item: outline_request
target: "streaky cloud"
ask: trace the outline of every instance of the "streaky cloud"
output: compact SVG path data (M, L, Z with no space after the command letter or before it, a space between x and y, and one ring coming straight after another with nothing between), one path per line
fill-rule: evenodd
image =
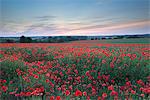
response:
M52 20L56 18L56 16L50 15L46 15L44 16L39 16L33 17L38 21L45 21Z

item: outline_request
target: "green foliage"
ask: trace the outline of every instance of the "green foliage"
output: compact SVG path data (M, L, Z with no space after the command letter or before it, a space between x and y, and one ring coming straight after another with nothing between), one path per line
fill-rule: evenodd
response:
M0 69L1 73L0 74L0 78L5 80L7 81L5 85L7 85L9 89L6 93L4 93L2 94L2 98L5 100L9 100L10 98L15 99L17 99L15 96L7 94L9 93L7 92L12 92L15 91L16 88L21 91L22 86L21 84L21 80L20 80L18 75L17 74L16 70L19 69L23 71L26 71L27 68L22 61L15 61L8 59L7 60L0 62ZM13 83L10 83L11 82Z
M20 43L31 43L32 42L32 38L30 37L21 36L20 39Z

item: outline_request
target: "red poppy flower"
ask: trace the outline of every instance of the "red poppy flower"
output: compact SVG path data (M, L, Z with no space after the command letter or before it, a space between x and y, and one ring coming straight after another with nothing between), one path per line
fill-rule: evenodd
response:
M46 83L49 83L51 81L48 79L46 79Z
M60 96L58 96L57 95L56 100L62 100Z
M102 62L102 64L105 64L106 62L107 61L103 59Z
M90 76L90 72L88 70L86 73L86 76Z
M2 86L2 89L5 93L8 89L8 87L6 86Z
M83 93L84 96L87 96L87 92L85 90Z
M57 90L60 91L61 89L61 87L58 87Z
M112 68L114 68L114 63L112 61L110 64L111 69Z
M108 97L107 96L107 93L103 93L102 96L104 98Z
M2 83L6 83L7 81L6 80L2 80Z
M50 96L50 100L54 100L55 97L54 96Z
M66 96L69 96L70 95L70 91L68 90L65 91Z
M38 75L34 75L34 78L37 79L40 77Z
M82 92L80 90L76 90L75 95L76 96L82 96Z
M118 96L118 93L117 92L113 90L110 94L112 96Z
M98 96L97 100L101 100L101 98L102 97Z
M129 81L127 82L126 83L127 86L131 86L131 82Z
M139 96L143 97L146 95L142 94Z
M26 95L27 96L31 96L31 92L26 92L25 96Z
M109 86L108 85L108 90L114 90L114 89L113 85Z
M131 91L132 94L136 94L136 91L132 90Z

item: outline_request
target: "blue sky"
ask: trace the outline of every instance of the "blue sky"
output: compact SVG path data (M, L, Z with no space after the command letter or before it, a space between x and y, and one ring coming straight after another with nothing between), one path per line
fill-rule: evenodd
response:
M1 0L0 31L0 36L19 36L23 35L28 36L44 36L42 35L48 36L71 35L105 35L128 34L142 34L149 33L150 23L150 13L149 9L150 5L150 0Z

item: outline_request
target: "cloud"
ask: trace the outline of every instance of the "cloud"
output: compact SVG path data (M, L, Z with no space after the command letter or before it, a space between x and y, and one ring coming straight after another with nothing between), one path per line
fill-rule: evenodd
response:
M144 20L142 21L127 22L125 23L124 21L124 23L108 24L101 26L103 25L91 25L84 27L75 29L74 28L71 32L75 34L81 33L85 34L85 33L89 34L88 33L92 35L92 33L97 33L97 35L101 35L103 33L110 33L110 34L114 32L114 33L118 31L118 32L122 33L120 32L126 32L127 30L131 30L132 28L132 31L129 31L134 33L138 31L136 31L139 27L141 30L141 27L148 27L150 27L150 21ZM146 30L142 32L148 32L148 29L148 28L147 29L147 30L145 29Z
M28 25L32 24L30 23L25 22L27 23L22 23L10 22L6 22L8 23L3 23L1 28L0 29L2 33L11 33L22 32L28 28Z
M118 29L132 27L141 26L150 24L150 21L146 20L141 20L143 21L139 21L127 22L115 23L111 23L100 25L102 24L94 25L88 25L84 27L81 27L73 30L81 30L86 29L84 30L88 29L86 30L93 29L102 29L103 28L112 30L110 29Z
M28 26L28 27L23 33L25 34L32 33L33 36L33 32L35 36L37 34L38 36L38 33L41 33L41 35L49 34L50 35L56 35L61 33L62 34L67 32L71 30L69 29L68 28L63 26L63 25L51 23L35 23L33 24Z
M125 21L123 17L118 18L116 17L111 16L105 17L100 16L102 17L97 16L89 18L77 19L70 20L66 20L58 19L60 20L55 20L55 17L45 16L38 16L40 17L35 17L36 21L35 20L28 22L27 21L18 23L13 22L9 22L5 23L4 24L1 30L2 31L6 33L10 33L15 35L19 34L18 35L24 34L25 35L35 35L33 36L40 35L58 35L92 35L102 35L105 33L120 32L121 34L122 30L131 30L126 32L134 32L134 30L141 29L143 29L139 27L145 27L148 25L150 25L150 21L146 20L127 20ZM51 19L53 19L52 21L48 21ZM0 32L0 35L4 35L5 34L1 34Z
M46 15L48 16L41 16L33 17L38 21L44 21L53 20L57 17L52 15L50 16Z

